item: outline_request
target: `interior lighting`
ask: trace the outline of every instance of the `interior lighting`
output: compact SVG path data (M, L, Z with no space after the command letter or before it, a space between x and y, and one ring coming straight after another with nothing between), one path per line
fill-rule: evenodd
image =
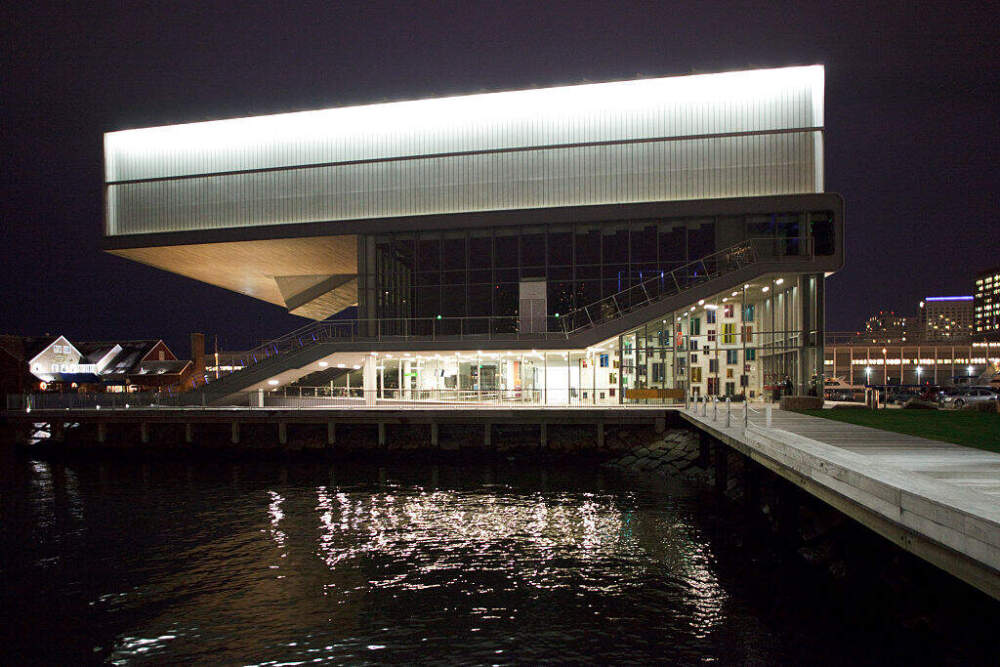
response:
M337 366L337 368L341 369L346 368L346 364L342 363L338 363Z
M328 362L322 361L320 361L318 365L321 367L326 367L328 366Z
M275 386L279 384L278 380L273 379L268 381L268 384L272 386Z
M766 292L765 293L769 291L769 287L767 286L766 286L762 288L762 292Z
M698 305L703 305L705 304L705 300L704 299L700 299L702 300L699 300Z
M777 285L779 285L783 284L784 280L783 278L780 278L775 281L776 286Z
M704 306L706 310L717 310L718 306L714 304L708 304Z
M735 291L731 293L731 296L734 297L738 295L738 293L739 292Z

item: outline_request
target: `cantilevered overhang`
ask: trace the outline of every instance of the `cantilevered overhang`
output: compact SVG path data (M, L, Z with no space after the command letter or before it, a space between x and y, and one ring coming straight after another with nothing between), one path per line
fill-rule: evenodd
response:
M145 245L149 240L131 239L137 246L121 247L125 237L117 237L115 243L105 249L112 254L217 286L287 308L293 314L314 319L323 319L357 303L357 237L352 235L240 240L220 242L195 242L152 245Z

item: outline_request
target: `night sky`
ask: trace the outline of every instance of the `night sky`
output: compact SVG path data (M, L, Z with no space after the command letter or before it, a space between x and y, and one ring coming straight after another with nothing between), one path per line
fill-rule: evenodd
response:
M252 339L274 336L307 323L269 304L100 252L102 225L102 133L111 130L373 102L666 75L820 63L826 66L826 189L846 199L847 267L828 281L828 330L855 330L870 312L884 308L912 314L922 296L970 294L972 273L1000 263L998 184L1000 34L994 5L986 3L824 3L734 2L636 3L448 2L140 3L6 3L3 105L2 333L65 333L72 339L163 338L184 357L190 330L216 334L225 348L245 347Z

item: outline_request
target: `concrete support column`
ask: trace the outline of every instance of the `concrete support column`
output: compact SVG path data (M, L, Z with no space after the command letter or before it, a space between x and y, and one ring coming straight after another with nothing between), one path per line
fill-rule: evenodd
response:
M148 444L150 439L149 432L149 426L147 422L140 422L140 439L143 444Z
M439 425L436 423L431 423L430 427L431 433L431 447L439 447Z
M710 464L710 457L711 453L710 448L711 442L711 438L704 430L698 429L699 445L699 455L698 462L701 467L707 469Z
M665 424L665 418L661 417L655 418L655 424L654 429L657 434L661 434L665 432L666 425Z
M605 445L605 437L604 424L600 422L597 426L597 444L599 448L603 448Z
M106 442L107 438L107 426L105 422L101 422L97 424L97 438L98 442L102 444Z
M547 447L547 424L543 422L540 426L540 445L543 449Z
M192 424L188 423L184 425L184 442L187 444L191 444L193 441L193 429Z
M722 443L715 444L715 490L719 493L724 493L728 485L728 447Z
M744 462L744 500L748 508L755 509L759 506L760 488L760 466L754 461L749 459Z
M331 421L327 423L327 445L331 446L335 445L336 441L336 436L335 423Z
M369 354L365 357L362 371L363 377L363 385L365 404L369 406L374 406L376 397L377 387L376 362L376 357Z
M492 446L492 424L488 423L484 425L484 446L488 448Z
M377 426L378 426L378 445L383 448L386 444L386 426L384 422L379 422Z
M283 445L287 444L287 422L278 422L278 438L279 444Z
M240 441L240 427L239 422L232 422L231 427L231 444L238 444Z

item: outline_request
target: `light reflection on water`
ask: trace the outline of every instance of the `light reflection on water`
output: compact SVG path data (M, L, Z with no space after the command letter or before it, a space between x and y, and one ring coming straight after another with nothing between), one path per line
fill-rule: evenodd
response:
M0 501L4 529L0 563L7 580L5 607L17 599L20 612L7 627L20 651L28 647L48 662L110 661L117 664L194 661L270 665L325 661L360 663L391 661L435 663L800 662L803 633L842 633L805 613L793 628L775 623L768 595L743 585L760 571L720 568L720 554L738 561L707 526L700 496L679 487L638 488L629 480L604 479L599 472L415 467L386 471L359 467L298 466L276 470L271 466L160 466L151 470L134 465L65 467L39 463L20 470L20 486L5 486ZM47 632L59 633L61 644L42 643ZM829 651L814 662L837 662L838 653ZM782 573L765 573L780 591Z

